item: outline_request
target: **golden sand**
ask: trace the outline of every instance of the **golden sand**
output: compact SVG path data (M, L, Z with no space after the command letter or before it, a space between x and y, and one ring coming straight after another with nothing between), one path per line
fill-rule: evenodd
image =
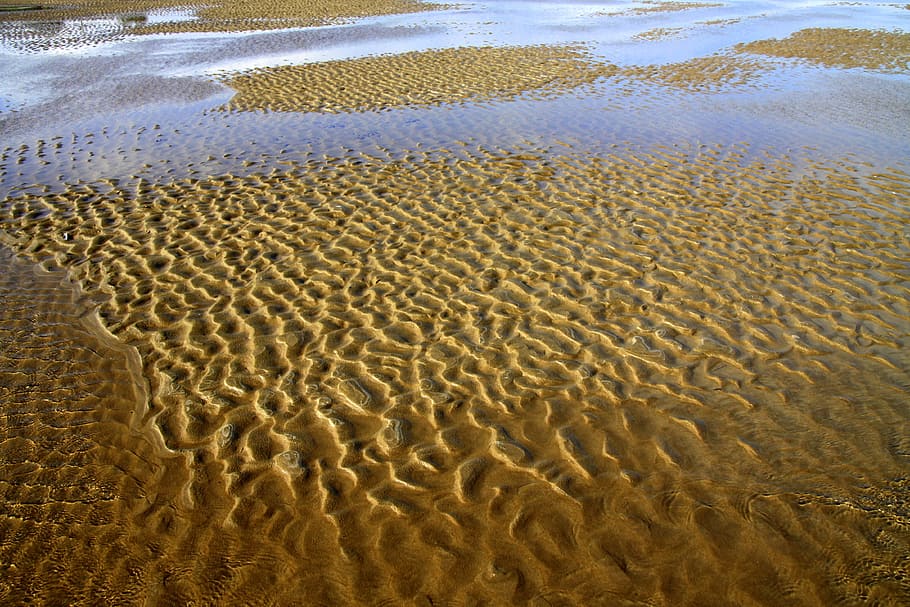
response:
M57 15L58 11L71 11L74 15L78 13L93 15L99 15L123 13L126 8L121 0L74 0L57 3L25 3L12 0L0 0L0 8L5 8L3 18L24 17L31 19L51 18L50 15ZM188 3L175 0L136 0L129 3L129 8L138 12L180 6L189 6Z
M34 4L32 9L26 10L7 10L0 13L0 22L23 21L52 24L70 19L76 19L97 18L103 16L121 15L125 18L141 15L149 11L188 6L176 0L138 0L125 6L123 0L74 0L70 2ZM23 5L11 0L0 0L0 7L13 7Z
M716 26L723 27L740 23L744 19L740 18L731 18L727 19L713 19L697 22L697 25L712 26Z
M262 69L230 77L225 83L238 92L227 105L230 110L248 111L255 110L319 112L365 111L407 106L422 106L513 99L530 92L539 98L588 85L617 72L616 66L593 62L580 47L527 46L523 47L489 47L445 49L313 64Z
M799 31L784 39L763 40L737 46L737 51L786 58L803 59L820 65L842 68L861 68L892 72L908 72L910 68L910 32L857 29L813 28Z
M528 603L779 604L824 605L893 599L908 590L903 568L910 543L910 516L903 502L910 431L906 417L908 290L906 226L910 176L896 169L864 174L828 163L753 153L744 146L700 146L590 158L541 150L440 149L399 158L363 154L312 161L277 173L125 186L103 183L8 199L0 213L0 228L22 236L16 250L38 263L68 268L100 303L102 320L123 343L138 349L150 388L150 422L179 462L184 485L170 515L126 513L157 547L108 564L91 581L162 601L203 601L215 591L227 602L247 602L264 590L274 604L378 602ZM17 588L34 583L34 600L55 596L42 570L19 577ZM143 586L164 575L165 587Z
M48 272L13 256L7 248L0 248L0 491L3 506L0 518L0 563L0 596L5 604L23 604L41 599L66 597L68 604L102 600L122 581L108 567L134 551L134 525L147 516L169 510L171 501L187 477L184 470L168 465L172 458L162 457L154 434L142 432L147 395L136 350L122 345L103 329L94 311L95 303L80 293L61 271Z
M136 33L150 33L180 31L217 31L262 30L318 25L358 17L409 13L444 9L450 6L440 3L420 2L416 0L322 0L315 2L308 0L243 0L239 1L225 1L202 7L199 11L200 21L165 24L141 27Z

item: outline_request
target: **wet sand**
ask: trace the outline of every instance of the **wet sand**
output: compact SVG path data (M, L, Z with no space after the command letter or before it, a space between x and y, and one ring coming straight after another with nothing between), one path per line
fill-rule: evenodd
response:
M164 90L167 110L127 101L128 127L99 115L80 117L97 130L32 139L25 125L6 132L0 170L0 421L0 597L4 602L169 604L902 605L910 596L905 564L910 556L910 356L909 134L889 118L905 110L884 106L909 90L904 32L809 28L724 42L700 55L647 62L650 45L674 45L701 31L745 27L715 4L639 3L586 9L635 26L620 43L496 45L432 49L247 69L205 76L237 90L191 104ZM867 96L815 100L821 117L848 106L869 116L837 125L799 114L792 82L827 82L868 86ZM664 113L679 130L647 130Z

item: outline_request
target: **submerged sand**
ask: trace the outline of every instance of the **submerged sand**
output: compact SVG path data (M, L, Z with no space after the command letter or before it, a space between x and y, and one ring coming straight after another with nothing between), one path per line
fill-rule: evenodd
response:
M687 59L622 64L601 60L589 46L537 45L443 49L258 69L222 77L238 94L205 110L222 131L244 124L238 140L202 133L208 161L244 153L224 142L241 140L267 147L263 162L216 172L203 158L190 177L107 170L102 178L63 177L70 154L121 156L104 133L51 138L4 151L0 164L0 365L0 596L4 603L138 604L901 605L910 594L910 479L910 264L910 168L903 157L882 162L813 148L692 140L595 142L610 114L592 109L626 95L648 112L767 89L787 56L808 59L819 69L854 67L900 75L904 33L805 30ZM589 108L573 123L593 132L587 147L528 131L524 143L479 144L477 126L466 121L449 141L402 137L398 146L340 146L337 154L308 152L302 132L293 150L234 118L285 119L292 112L382 122L396 111L434 131L453 108L486 106L504 121L545 106ZM177 127L156 124L137 133L132 152L176 156ZM699 12L713 4L639 2L632 17ZM586 106L558 106L579 96L595 100ZM657 34L629 43L666 44ZM353 122L315 123L342 131Z

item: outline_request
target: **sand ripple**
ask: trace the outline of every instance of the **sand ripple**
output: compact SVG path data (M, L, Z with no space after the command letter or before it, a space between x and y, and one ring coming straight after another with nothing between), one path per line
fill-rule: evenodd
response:
M125 187L115 183L75 186L62 193L8 199L0 212L1 227L22 237L16 249L35 260L68 268L100 303L103 321L121 341L138 349L150 384L149 435L159 434L181 465L183 483L170 517L152 517L170 581L156 596L169 600L208 597L218 563L244 563L234 576L214 577L240 601L244 581L271 581L270 600L287 605L305 595L324 602L442 600L491 603L641 601L662 604L826 604L872 600L896 605L909 589L901 568L910 549L910 519L900 500L907 484L908 254L906 231L910 175L897 168L872 173L731 146L695 146L590 158L545 150L437 150L395 159L378 154L314 160L266 175L236 175ZM186 554L209 555L199 566L184 566Z
M754 84L772 69L768 63L733 54L720 54L677 63L632 66L621 68L609 63L596 62L580 47L540 46L525 47L468 47L293 66L259 69L230 77L224 82L238 92L224 108L233 111L253 111L258 110L332 113L358 111L378 111L401 107L511 100L524 95L542 98L572 93L577 94L605 79L624 81L627 92L639 92L643 84L657 84L690 92L715 92Z

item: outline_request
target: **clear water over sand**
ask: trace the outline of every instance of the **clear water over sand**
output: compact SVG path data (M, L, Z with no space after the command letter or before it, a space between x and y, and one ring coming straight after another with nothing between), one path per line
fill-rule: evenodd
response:
M901 605L910 600L910 409L908 201L910 197L910 11L900 5L757 2L719 4L489 2L356 19L236 33L247 17L160 8L150 20L106 14L80 37L59 36L100 14L0 15L0 72L11 85L0 91L0 565L0 597L5 603L254 604Z

